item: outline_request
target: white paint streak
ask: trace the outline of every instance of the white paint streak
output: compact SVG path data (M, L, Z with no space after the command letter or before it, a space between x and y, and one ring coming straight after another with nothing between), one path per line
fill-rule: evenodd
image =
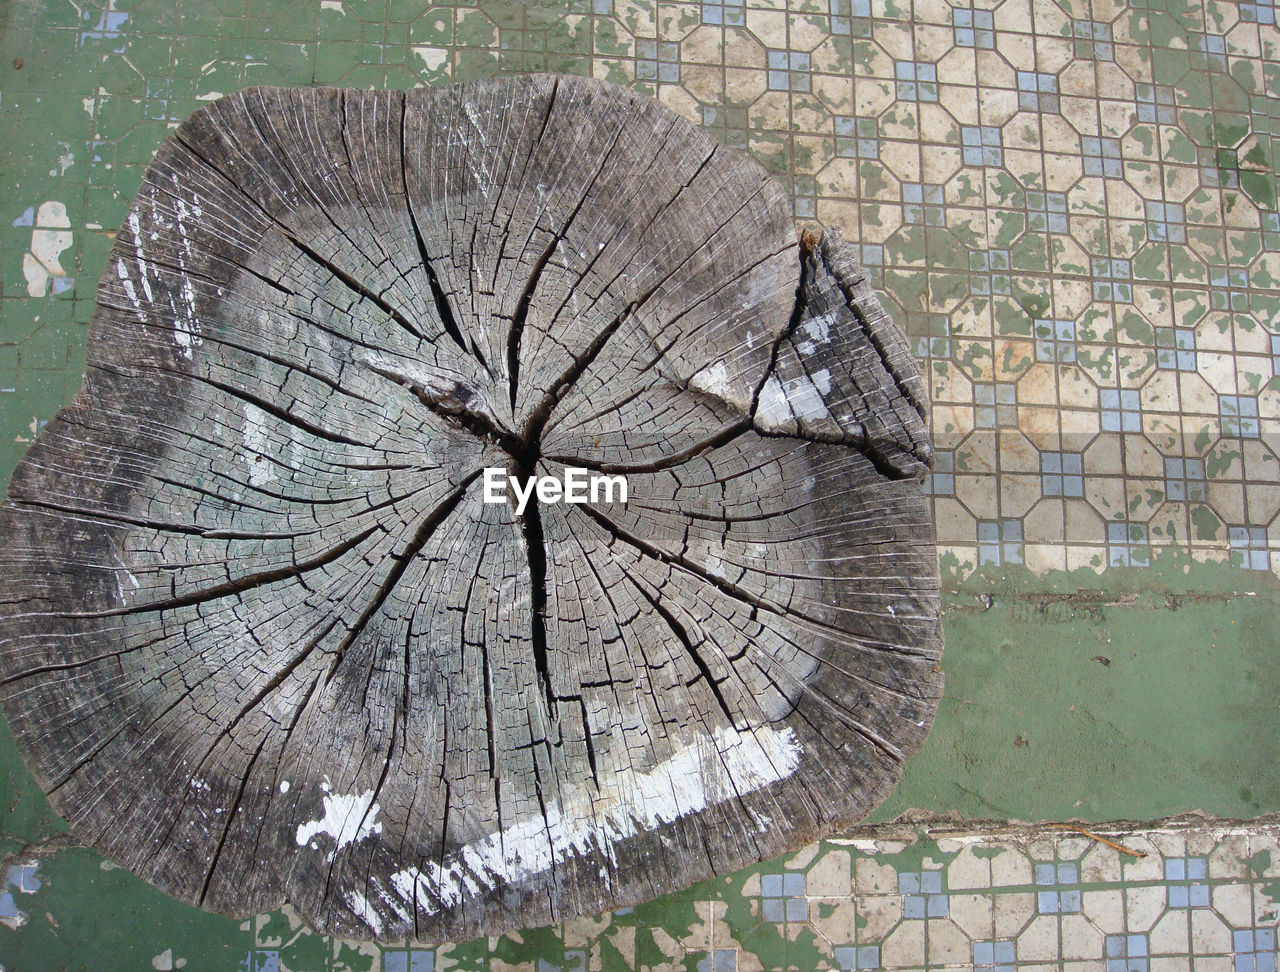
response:
M117 275L120 280L125 291L132 304L136 307L140 307L140 302L135 288L129 276L128 269L123 258L117 260Z
M296 841L299 846L305 846L320 834L327 834L335 840L335 846L327 856L331 862L339 850L352 843L382 833L382 825L375 820L380 809L374 801L374 791L370 789L361 794L338 795L330 793L330 785L327 779L322 783L324 816L320 819L299 825L296 835Z
M354 914L361 919L379 936L383 935L384 927L383 922L379 913L364 895L358 891L351 889L346 892L347 901Z
M153 295L148 278L148 267L142 249L142 236L139 219L137 213L129 213L128 222L134 236L134 246L139 278L146 297L149 302L153 300Z
M797 769L804 751L790 728L780 730L765 726L747 733L717 729L712 740L703 738L643 773L624 767L601 778L612 780L594 801L586 797L562 808L556 801L547 805L546 815L516 823L484 839L470 843L441 863L398 871L390 877L392 887L400 899L427 913L458 905L465 897L545 872L568 857L586 855L594 845L611 858L614 844L789 777Z
M182 295L183 307L179 309L171 295L169 300L173 315L175 329L174 338L183 356L189 360L192 356L193 347L202 343L199 333L199 327L196 316L195 296L190 276L186 271L186 260L192 256L191 247L185 220L190 213L181 199L177 199L175 206L177 214L177 227L183 250L179 255L179 264L182 271Z

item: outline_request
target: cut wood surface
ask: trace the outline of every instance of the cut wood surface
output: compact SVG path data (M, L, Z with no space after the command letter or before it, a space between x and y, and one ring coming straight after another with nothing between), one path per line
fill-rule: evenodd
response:
M252 88L202 108L161 147L119 233L99 289L82 392L47 425L16 471L0 519L0 677L4 709L26 763L79 838L175 897L242 916L289 902L318 929L357 938L459 940L631 904L798 847L861 819L884 798L928 731L941 689L938 563L921 480L930 459L925 390L906 346L837 233L797 237L783 193L762 168L647 98L602 82L535 75L411 92ZM524 478L576 470L627 478L626 503L483 502L485 468Z

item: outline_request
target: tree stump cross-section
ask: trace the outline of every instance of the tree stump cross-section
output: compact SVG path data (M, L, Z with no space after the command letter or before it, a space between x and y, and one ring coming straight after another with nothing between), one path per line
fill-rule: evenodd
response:
M407 92L253 88L203 107L161 147L116 239L97 297L83 390L43 431L16 471L0 519L0 697L25 761L79 839L173 895L215 911L245 916L289 902L316 928L354 938L458 940L636 903L805 844L859 820L883 799L928 731L941 689L937 559L921 481L930 459L924 387L906 348L838 233L797 236L782 192L761 168L645 97L593 80L532 76Z

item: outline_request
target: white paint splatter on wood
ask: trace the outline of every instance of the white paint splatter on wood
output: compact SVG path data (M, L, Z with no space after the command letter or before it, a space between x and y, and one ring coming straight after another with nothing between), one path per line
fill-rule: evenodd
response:
M502 885L514 884L550 869L554 864L599 848L612 859L613 844L787 778L797 769L804 751L791 728L763 727L746 733L717 729L709 742L705 737L642 773L623 765L607 776L606 790L591 803L549 804L544 815L511 825L483 840L471 843L440 864L402 870L392 875L391 883L401 900L427 912L454 906L473 894Z
M299 824L296 835L296 842L300 847L312 844L313 839L323 833L334 839L334 845L328 852L328 859L333 860L339 850L353 843L381 833L382 825L376 818L381 809L374 801L375 794L372 789L356 794L333 794L327 778L322 784L324 813L323 818Z

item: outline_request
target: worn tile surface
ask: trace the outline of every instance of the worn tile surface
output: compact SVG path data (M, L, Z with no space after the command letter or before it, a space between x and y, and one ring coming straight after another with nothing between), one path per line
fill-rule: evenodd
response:
M247 971L312 970L331 972L427 972L475 969L581 972L640 968L719 972L759 970L1093 969L1117 972L1205 969L1275 972L1280 890L1280 827L1274 819L1229 829L1198 821L1085 834L1067 829L1017 829L985 834L930 832L905 826L836 839L634 909L461 945L357 945L315 935L286 911L237 924L224 920L220 939L206 938L215 919L202 928L165 902L153 907L154 920L130 936L99 916L87 895L67 891L68 868L85 865L66 853L50 859L20 857L8 866L0 896L0 962L10 944L12 969L43 968L38 957L89 958L92 968L219 969ZM111 894L136 896L129 879L107 869L100 883ZM77 931L104 925L104 952L78 941ZM123 962L100 965L108 953Z
M570 71L632 84L766 165L792 194L797 219L837 227L853 242L927 374L939 457L930 480L947 593L947 691L936 729L880 817L915 807L970 817L1145 818L1193 808L1242 817L1280 808L1280 652L1274 621L1280 602L1280 215L1277 210L1280 50L1275 0L785 0L457 2L414 0L16 0L0 9L4 264L0 308L0 479L81 380L86 325L112 236L158 142L199 104L250 84L408 87L517 71ZM60 847L61 828L0 730L0 853L12 853L0 898L0 966L186 969L694 968L982 968L1274 970L1280 873L1273 829L1199 827L1123 838L1149 856L1135 859L1078 836L829 843L635 911L499 940L430 950L382 950L315 938L279 913L244 926L179 906L83 850Z

